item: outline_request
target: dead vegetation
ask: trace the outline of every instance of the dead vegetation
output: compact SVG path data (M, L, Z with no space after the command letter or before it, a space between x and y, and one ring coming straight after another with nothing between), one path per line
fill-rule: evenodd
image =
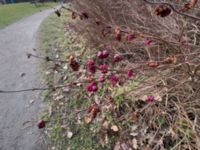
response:
M136 0L132 1L128 0L108 0L104 1L100 0L74 0L72 7L69 9L72 13L72 20L66 24L66 29L73 29L84 41L85 47L81 53L77 51L72 55L83 62L90 58L96 58L96 52L105 49L109 51L110 55L119 54L123 57L123 61L116 65L111 66L117 70L130 69L134 71L134 77L126 83L127 78L123 76L120 79L122 80L116 88L109 85L101 86L97 94L89 94L84 88L85 85L81 83L72 88L78 90L65 102L65 96L61 97L63 105L71 111L61 109L71 117L69 118L65 116L60 123L66 125L68 129L74 127L76 135L70 136L71 141L72 139L81 140L81 136L87 135L92 137L96 143L92 143L88 149L107 149L124 150L133 149L158 150L162 149L181 150L193 150L200 149L200 53L200 41L199 20L193 18L186 15L181 15L183 12L193 16L198 13L198 2L167 1L175 8L180 11L180 14L175 12L169 5L163 4L151 5L144 0ZM85 67L81 68L76 62L76 68L77 74L72 71L70 74L75 75L64 82L69 82L75 80L79 81L88 75ZM86 149L89 143L80 145L79 149ZM69 142L67 147L73 149L73 143ZM108 65L113 60L109 59L105 61ZM75 101L72 106L67 105L73 100ZM63 94L60 89L57 96ZM71 121L66 124L65 119ZM150 96L154 96L155 100ZM61 114L60 110L56 110Z

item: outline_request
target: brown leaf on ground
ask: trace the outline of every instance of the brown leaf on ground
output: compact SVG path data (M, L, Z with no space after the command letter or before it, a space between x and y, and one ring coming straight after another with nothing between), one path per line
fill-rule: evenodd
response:
M85 122L87 123L91 123L96 117L98 113L99 111L100 113L100 109L99 106L95 103L93 104L91 104L88 108L87 112L89 113L85 118Z
M100 141L99 141L101 145L106 145L108 142L108 136L106 131L102 129L100 131Z
M73 71L78 71L80 67L80 65L74 56L70 56L69 63L69 64Z
M169 15L170 15L171 11L172 10L168 7L164 5L159 5L159 6L155 8L155 13L156 15L161 17L165 17Z
M118 126L114 125L111 127L112 132L113 131L116 132L120 131L119 130Z
M72 19L76 19L77 18L77 14L74 12L72 12L72 17L71 15Z

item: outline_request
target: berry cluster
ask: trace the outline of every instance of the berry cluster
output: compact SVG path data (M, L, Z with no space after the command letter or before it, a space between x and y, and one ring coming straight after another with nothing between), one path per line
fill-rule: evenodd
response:
M97 92L99 88L98 87L98 83L105 83L103 82L108 81L110 82L112 86L116 86L119 83L120 79L120 75L119 75L115 72L111 70L110 69L109 65L105 63L105 60L109 58L110 54L108 50L101 50L103 51L98 51L96 57L97 55L97 59L89 59L86 64L87 64L87 68L88 72L91 76L95 76L96 72L98 76L97 81L93 80L96 78L91 78L93 79L89 81L91 82L87 85L86 90L89 92ZM108 61L111 62L117 63L119 62L123 60L123 59L122 55L118 54L114 54L114 55L112 58L113 61ZM127 78L129 79L135 75L133 71L130 69L126 71L123 71L127 73ZM99 65L94 61L100 62L100 65Z

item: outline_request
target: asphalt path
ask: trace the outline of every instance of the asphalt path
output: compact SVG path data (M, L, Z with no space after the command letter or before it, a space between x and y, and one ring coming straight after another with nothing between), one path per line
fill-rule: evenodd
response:
M16 90L29 88L33 87L37 87L41 86L41 81L40 76L38 72L38 60L34 59L28 59L25 53L36 53L32 50L36 47L36 37L38 29L41 23L49 14L53 12L53 8L48 10L44 10L33 15L25 18L1 30L0 31L0 90ZM42 106L40 95L40 92L24 92L26 93L2 94L0 92L0 150L46 150L47 148L43 140L42 131L37 129L36 122L34 122L37 118Z

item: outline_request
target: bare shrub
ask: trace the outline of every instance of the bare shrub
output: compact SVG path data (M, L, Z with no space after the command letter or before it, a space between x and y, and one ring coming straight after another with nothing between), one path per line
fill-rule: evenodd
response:
M158 115L163 114L167 116L170 127L168 131L164 135L172 134L172 128L177 141L177 139L183 139L182 144L178 143L178 147L194 149L195 148L200 149L199 141L200 125L199 119L200 115L200 50L199 52L200 43L199 21L176 13L167 6L171 11L167 16L162 17L156 16L155 9L158 5L154 6L149 4L142 0L84 0L74 0L72 11L78 16L85 15L88 17L77 20L73 25L74 29L86 40L87 46L91 49L101 50L106 49L110 51L110 53L119 53L127 59L120 64L134 70L138 77L143 77L143 79L137 88L126 94L141 99L145 96L150 94L155 96L159 103L145 109L144 118L139 121L140 125L146 122L147 125L155 119ZM181 132L182 125L179 123L183 121L187 121L186 125L190 130L191 134L188 136L183 129ZM173 2L175 8L180 9L184 2ZM195 15L199 10L195 8L191 11L191 15ZM126 40L129 35L135 36L130 40Z

